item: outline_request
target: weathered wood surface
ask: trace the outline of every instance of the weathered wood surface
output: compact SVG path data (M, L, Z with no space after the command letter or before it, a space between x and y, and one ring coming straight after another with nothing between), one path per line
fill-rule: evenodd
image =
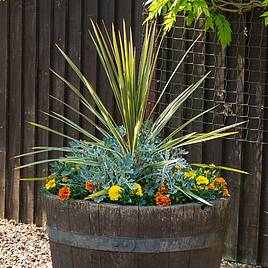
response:
M212 71L202 87L195 93L170 123L167 133L181 122L185 122L194 110L196 114L213 106L219 105L213 112L204 116L184 132L187 133L191 131L202 131L207 132L222 126L249 119L241 131L232 139L205 142L201 145L194 145L189 148L190 154L185 157L191 163L199 162L220 164L249 171L251 176L228 172L221 172L222 176L227 179L232 196L231 207L232 214L227 236L224 257L229 260L250 264L268 266L268 235L268 218L264 212L268 207L267 168L268 119L267 70L267 45L268 31L260 17L261 11L254 11L240 17L236 14L228 14L228 18L231 24L233 32L233 41L227 49L222 50L216 41L216 35L209 32L204 34L203 38L190 55L185 59L184 68L180 68L169 86L171 90L166 93L163 99L169 101L174 99L175 92L179 93L202 75L202 68L205 67L204 72ZM159 92L167 80L166 73L170 73L177 55L183 53L195 34L202 32L198 24L192 27L184 27L185 20L179 15L179 21L167 36L168 42L164 43L165 53L161 54L158 65L158 75L155 79ZM159 106L161 111L165 106L164 100ZM198 62L201 66L193 67Z
M64 267L89 267L99 268L107 267L111 268L115 267L120 268L131 267L136 268L155 267L213 268L218 268L220 264L229 212L229 199L215 201L213 206L202 209L198 204L181 205L168 207L149 207L123 206L108 204L97 204L85 201L73 201L65 205L55 196L46 194L45 199L47 213L48 229L51 245L53 264L53 268Z
M112 113L115 114L113 99L109 86L104 80L105 76L88 32L90 25L90 18L100 23L104 22L109 29L112 21L117 27L121 24L124 16L128 26L133 24L134 39L139 46L141 37L142 1L89 0L47 0L41 1L33 0L0 1L0 152L0 217L10 218L27 223L36 223L40 225L45 223L41 196L39 189L42 183L38 182L19 182L18 177L41 177L46 175L48 166L44 164L21 171L13 169L19 165L34 160L40 160L58 155L54 153L46 153L36 156L30 156L22 160L12 158L16 155L30 151L34 145L43 146L51 145L60 146L67 143L65 139L29 125L26 121L37 121L44 125L56 128L72 136L80 138L80 134L41 113L54 111L62 114L78 122L84 127L94 133L94 127L58 102L49 97L50 94L72 105L80 111L88 116L85 109L61 81L53 76L49 69L50 67L65 77L82 91L87 92L79 80L67 65L62 56L55 46L57 44L66 51L73 60L82 70L85 75L103 98L106 105L111 108ZM92 98L88 101L92 104Z

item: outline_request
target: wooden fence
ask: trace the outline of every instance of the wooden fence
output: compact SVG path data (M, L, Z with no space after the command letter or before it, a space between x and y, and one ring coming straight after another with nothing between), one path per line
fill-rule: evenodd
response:
M49 67L53 68L83 90L78 79L72 73L54 45L56 43L66 51L96 88L98 92L113 113L117 115L113 98L103 71L87 32L90 24L89 17L99 21L103 20L108 26L113 22L120 26L123 16L128 24L132 24L137 47L140 47L142 13L142 1L130 0L12 0L0 1L0 164L0 217L12 218L21 222L42 224L44 220L41 196L39 192L40 183L21 182L16 178L46 175L47 166L43 165L18 172L13 169L22 163L12 157L26 151L35 145L61 145L65 143L64 139L29 126L25 121L37 121L51 126L70 135L78 136L71 129L47 118L41 111L56 111L79 121L83 127L87 127L85 122L58 103L49 98L49 93L83 110L78 101L65 87L61 82L50 74ZM268 209L268 180L267 173L268 149L266 144L234 140L217 141L191 148L192 161L221 163L250 171L252 176L247 176L224 174L232 178L231 183L233 197L231 223L228 234L225 254L227 258L252 264L261 263L268 266L268 242L263 233L268 233L268 221L263 212ZM238 62L245 64L245 52L252 56L259 51L252 42L252 51L248 48L239 51L234 47L228 50L229 55L234 55L235 61L231 61L225 66L225 53L217 57L218 65L224 64L224 72L218 72L215 87L221 92L222 82L226 80L226 68L235 69ZM254 80L250 72L257 68L254 58L250 67L231 78L241 96L245 86L244 75ZM207 59L203 54L204 49L213 54L213 44L197 46L198 57L194 59L199 65L192 73L198 77L205 71L202 65ZM156 84L160 82L164 68L168 70L163 80L166 80L173 65L164 60L164 65L159 65ZM180 75L175 78L175 85L184 84L190 77L184 73L185 69L181 69ZM201 93L197 93L193 111L204 97ZM267 93L257 99L263 102L263 107L268 106ZM162 59L172 59L172 54L167 50L163 50ZM172 94L178 93L173 86L165 98L168 103ZM266 89L265 77L261 76L265 81L256 81L262 91ZM179 113L177 119L171 122L171 127L179 123L183 115ZM182 31L168 38L176 40L181 37ZM268 64L258 67L265 75ZM267 58L267 47L262 47L262 56ZM202 124L197 130L206 130L206 124ZM27 157L23 161L27 162L33 160L33 157ZM264 139L268 140L266 132L262 132ZM173 50L181 52L176 45ZM263 128L268 128L264 119ZM268 116L266 108L263 115ZM88 129L94 133L95 128Z
M35 145L62 145L65 141L61 138L31 127L26 121L36 121L55 127L60 131L65 131L69 134L77 136L72 130L54 121L50 121L42 112L52 110L75 118L75 116L58 103L49 98L49 94L66 101L79 109L79 102L65 87L63 83L50 74L50 67L65 76L79 88L80 82L71 72L63 58L54 45L57 44L66 51L96 88L100 95L109 106L110 110L116 113L112 94L108 87L107 81L99 62L88 33L91 18L96 21L104 21L109 29L112 22L121 27L123 17L127 24L132 24L135 38L138 44L140 36L142 9L141 1L129 0L56 0L8 0L0 2L0 141L0 217L5 217L28 223L35 222L41 225L44 221L38 183L28 182L21 182L16 178L40 176L46 174L47 167L45 165L16 172L13 168L21 164L20 160L11 159L16 155L28 151ZM86 122L76 117L84 127ZM23 161L30 161L34 157L27 157Z
M213 106L218 105L216 109L199 119L188 128L185 132L206 132L221 126L242 121L246 121L243 127L236 129L240 132L231 139L224 139L217 141L212 141L190 147L188 159L190 163L213 163L246 170L252 175L244 175L227 172L222 173L230 184L232 196L232 213L226 243L225 258L232 260L240 261L244 263L268 265L268 236L268 216L263 212L268 210L268 179L267 175L268 147L268 82L267 78L268 64L268 30L260 16L262 12L254 11L241 16L236 14L228 15L233 31L233 42L228 49L222 50L214 33L204 33L202 19L192 27L186 27L184 16L179 16L175 26L165 39L160 54L155 83L156 87L155 96L163 86L171 74L179 60L192 42L202 32L201 37L178 70L167 92L160 105L160 110L185 88L201 77L207 72L212 71L204 84L195 91L182 110L177 112L166 131L168 135L170 129L174 129L184 121Z

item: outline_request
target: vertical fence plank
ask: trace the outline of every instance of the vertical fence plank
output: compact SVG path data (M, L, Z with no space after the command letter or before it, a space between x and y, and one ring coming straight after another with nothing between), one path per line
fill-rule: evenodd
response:
M192 59L192 64L187 64L186 71L187 69L187 82L189 86L194 83L204 76L206 71L204 66L205 62L205 35L203 34L199 39L193 48L193 52L190 54ZM188 118L192 118L193 117L204 109L204 83L192 94L192 98L189 102L189 106L187 110ZM197 143L189 146L189 152L190 162L197 163L202 163L203 157L203 143ZM200 19L196 24L196 30L189 31L190 39L195 40L198 36L201 29L201 33L204 26L204 19ZM194 123L190 125L191 132L195 132L202 133L204 129L203 123L201 119L198 123L194 124Z
M252 178L244 178L242 186L241 200L240 219L241 223L239 233L239 259L243 262L253 264L257 264L258 262L260 215L260 206L262 174L262 145L259 143L246 143L243 148L244 166L251 174ZM265 83L265 76L263 72L262 57L265 57L265 49L262 48L266 42L264 35L265 26L259 21L260 12L253 12L248 14L252 22L249 28L249 32L257 32L260 34L249 37L248 44L250 48L249 55L246 63L247 67L247 82L245 85L245 90L247 94L246 104L251 107L247 115L248 117L262 118L263 108L263 97L265 90L264 81ZM248 139L257 141L259 133L256 131L252 132L248 131ZM251 128L256 129L263 129L258 120L251 120Z
M263 154L262 171L263 175L262 180L263 178L262 185L262 203L260 211L261 225L260 239L259 258L259 262L265 266L268 266L268 213L268 200L268 178L267 174L268 158L268 145L266 144L264 145L263 146ZM268 130L267 119L264 124L264 130L265 128L266 132L264 135L264 140L268 140ZM266 105L264 106L268 108L268 96L266 96L265 99ZM264 112L265 114L265 118L267 118L268 114L267 108L266 108Z
M9 5L7 1L0 3L0 31L1 35L0 42L0 87L0 218L3 218L5 215L5 206L6 184L6 176L7 144L7 103L8 89L7 91L8 83L8 49L8 14L9 8L8 10Z
M172 33L168 39L169 46L173 49L168 54L169 62L166 66L170 68L167 79L168 80L185 53L186 42L181 39L185 31L185 16L179 16L176 22L175 27ZM183 75L185 68L185 62L183 62L177 70L177 74L173 77L172 82L169 87L169 91L166 95L166 102L169 103L181 93L182 91L186 89L185 84L185 76ZM183 123L183 109L179 109L174 115L171 119L168 124L168 128L174 130ZM171 99L167 97L170 95ZM174 40L172 43L172 38Z
M240 28L236 15L230 15L230 20L235 33L233 36L233 44L227 51L227 67L226 80L228 81L226 85L227 95L232 97L230 98L225 98L225 107L228 107L228 102L232 103L236 102L238 104L235 112L237 116L243 116L243 112L242 105L244 101L245 66L245 37L242 32L242 27ZM239 222L240 200L242 174L226 172L224 174L230 184L230 191L232 196L231 207L232 214L228 228L225 246L225 257L230 260L237 260L238 256L238 242ZM223 165L243 169L242 162L242 142L235 140L224 140L223 145ZM228 119L228 113L226 113L226 125L230 123ZM242 139L242 131L236 137Z
M215 108L213 111L204 115L204 121L209 123L205 124L204 127L205 132L211 131L213 127L215 128L222 124L223 117L222 112L223 105L225 92L225 59L226 53L221 48L220 44L215 44L216 34L214 33L208 33L206 39L206 66L216 66L212 70L211 77L207 78L205 82L205 88L204 97L205 101L204 106L204 111L214 106ZM214 163L219 166L222 162L222 145L223 141L218 139L219 140L211 140L204 144L203 163ZM215 107L217 104L220 104L221 107Z
M99 61L100 68L98 68L98 79L99 77L97 91L102 101L103 101L107 108L109 112L113 115L115 110L115 103L114 98L109 82L102 66L100 62ZM102 21L104 22L106 26L109 33L111 33L111 26L113 22L114 24L115 18L115 11L116 7L115 4L116 0L100 0L99 7L99 17L100 27L103 31Z
M74 62L80 70L81 62L81 26L82 21L81 16L82 0L71 0L67 3L69 4L68 9L68 40L68 55ZM66 102L74 108L79 111L79 98L68 88L66 88L65 98ZM68 65L67 70L67 80L73 84L77 89L80 89L80 79L74 73ZM79 115L73 112L67 107L65 116L79 125ZM79 132L75 130L70 127L66 127L66 131L67 135L75 138L79 138Z
M64 58L54 44L57 44L62 50L66 52L67 43L67 39L66 34L67 33L66 26L67 13L68 11L67 1L59 0L54 0L53 13L53 38L52 59L52 69L61 75L61 76L66 77L66 63ZM64 101L65 97L65 84L57 77L53 76L52 83L51 91L51 95L63 101ZM64 105L54 100L51 100L50 107L50 112L55 112L59 114L64 115L65 108ZM58 147L64 146L64 138L58 135L50 134L50 145ZM62 133L64 132L64 124L60 121L53 119L49 119L50 127ZM63 154L56 152L52 152L48 154L53 158Z
M51 48L52 44L51 35L52 5L51 0L46 1L38 1L38 41L39 39L38 48L38 70L37 77L38 81L37 88L38 88L37 95L37 102L38 108L37 119L39 123L48 126L48 117L43 115L41 111L49 112L49 92L51 84L49 67L51 66ZM45 217L43 208L42 203L42 196L39 189L43 183L37 182L35 190L36 194L35 203L35 222L39 225L45 222ZM40 129L36 129L36 141L37 145L42 146L48 145L49 141L49 134L45 131ZM40 177L46 176L47 172L47 164L43 164L38 166L37 167L37 176ZM46 153L37 156L37 161L48 157L48 153Z
M88 32L91 27L90 19L97 23L98 15L98 9L99 1L95 0L89 1L85 0L83 1L82 28L82 51L81 53L82 57L81 61L83 74L84 74L96 91L98 86L97 79L97 68L98 70L97 61L97 54L92 41L90 37ZM89 131L90 133L95 134L95 127L82 118L81 123L82 127ZM81 104L80 111L92 120L95 121L95 116L91 113ZM87 97L88 102L95 108L95 105L93 100L85 87L83 86L82 90L83 94Z
M22 121L23 129L23 152L28 152L35 144L35 128L27 123L35 121L36 103L36 96L35 92L36 84L36 39L36 1L30 1L24 3L24 27L23 31L24 33L23 56L23 123ZM27 181L21 184L21 206L20 217L23 222L29 223L33 223L34 219L34 182ZM31 167L26 169L22 170L22 177L33 178L35 177L35 168ZM23 158L23 163L33 162L35 158L34 156L30 156Z
M22 15L23 0L19 1L10 1L10 12L9 16L10 22L10 42L9 65L9 106L8 119L9 129L8 133L9 137L8 147L8 160L8 169L7 192L6 198L7 204L7 217L19 221L19 209L20 183L18 179L20 176L20 170L14 170L14 168L20 165L20 159L10 159L14 156L20 154L21 150L21 112L22 72L22 22L23 24Z
M142 0L132 0L132 27L134 35L135 44L137 53L137 54L138 59L141 52L142 42L142 23L144 19L143 17L144 7L144 1Z
M115 3L115 12L114 19L115 27L121 31L122 33L123 24L123 20L125 21L127 30L131 27L132 19L132 1L118 0ZM120 114L118 109L116 105L115 105L113 113L115 120L118 124L121 124L122 122ZM109 23L106 27L110 27Z

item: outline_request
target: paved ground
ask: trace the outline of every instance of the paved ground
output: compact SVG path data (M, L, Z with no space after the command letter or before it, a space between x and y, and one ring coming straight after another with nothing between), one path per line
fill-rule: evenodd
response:
M0 268L52 268L48 240L45 228L39 228L34 225L26 224L18 224L14 221L0 220ZM252 266L234 264L223 261L221 268L251 268Z

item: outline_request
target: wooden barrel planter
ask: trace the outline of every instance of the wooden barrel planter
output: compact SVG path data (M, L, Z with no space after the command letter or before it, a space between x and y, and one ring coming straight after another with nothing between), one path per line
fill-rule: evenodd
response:
M123 206L103 203L99 204L80 200L72 201L66 206L54 195L45 195L49 237L53 264L53 268L114 268L159 268L219 268L223 249L225 232L228 219L229 205L229 199L223 199L213 202L213 206L203 208L198 204L177 205L168 207L153 207Z

